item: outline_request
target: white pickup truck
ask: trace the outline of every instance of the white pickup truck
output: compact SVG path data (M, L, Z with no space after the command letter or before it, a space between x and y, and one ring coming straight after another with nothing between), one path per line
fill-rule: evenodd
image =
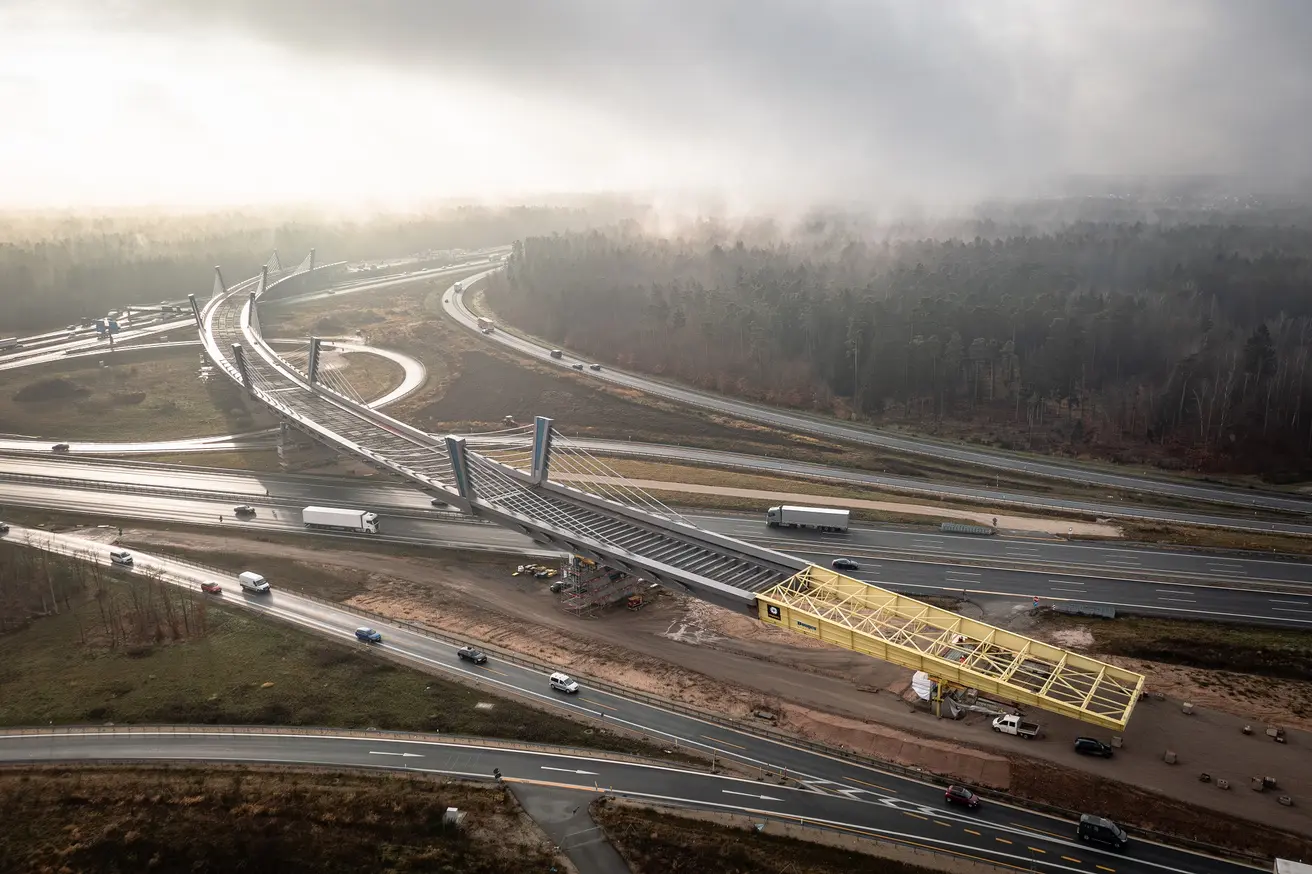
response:
M1017 736L1027 739L1033 739L1039 736L1041 732L1040 726L1036 723L1023 721L1019 715L1003 715L995 718L992 722L993 731Z

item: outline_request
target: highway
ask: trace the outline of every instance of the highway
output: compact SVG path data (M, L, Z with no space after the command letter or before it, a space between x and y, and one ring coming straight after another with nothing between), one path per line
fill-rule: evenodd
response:
M791 433L801 433L987 468L1196 501L1305 514L1312 513L1312 500L1282 493L1249 490L1167 479L1147 474L1137 475L1091 466L1078 466L1051 460L920 437L901 435L688 388L680 385L604 366L600 371L583 370L589 377L691 406L775 427ZM560 359L550 358L551 347L501 329L481 337L547 364L567 369L576 363L591 363L575 354L566 354ZM477 318L465 305L462 293L451 292L443 296L444 312L470 330L477 332Z
M193 733L55 735L18 736L0 733L0 760L18 762L112 759L186 759L422 768L438 772L486 777L495 766L508 778L571 784L591 792L594 785L628 795L700 807L717 807L871 830L996 863L1026 866L1023 870L1111 872L1235 872L1255 869L1138 839L1126 856L1094 849L1070 839L1074 823L994 802L975 813L945 808L939 787L593 687L585 680L577 698L550 691L545 676L551 666L520 664L493 656L483 667L460 661L453 655L457 644L281 591L276 579L268 596L243 596L234 579L187 564L136 552L134 573L153 573L170 582L193 589L206 579L219 581L225 602L359 647L352 629L366 622L383 634L380 650L433 672L478 682L484 686L703 751L751 771L785 774L796 786L609 761L586 753L576 757L431 742L295 735L236 736L199 730ZM15 527L13 535L46 549L108 563L109 546L100 542Z
M1257 504L1257 493L1238 492L1235 507L1255 510L1254 518L1139 506L1122 502L1104 502L1019 494L1007 491L882 474L777 458L689 447L610 440L581 439L574 441L590 451L615 455L735 468L880 488L906 494L971 501L985 506L1008 505L1102 517L1185 524L1259 532L1312 536L1312 523L1291 519L1257 518L1256 511L1271 510ZM267 302L264 306L280 307L328 298L333 295L375 290L480 268L482 259L475 263L423 270L399 276L351 280L328 291L314 292ZM103 444L69 441L72 453L101 453L110 454L188 451L204 451L205 445L192 441L139 444ZM98 355L105 347L93 340L66 343L26 359L22 354L0 357L0 370L53 361L68 356ZM398 358L407 371L404 383L386 397L369 406L379 407L399 399L422 383L422 377ZM48 447L48 440L0 439L0 451ZM606 369L600 372L584 371L591 376L603 378L647 379ZM230 449L235 447L234 436L214 439L213 449ZM149 332L137 331L115 345L150 339ZM560 364L536 346L522 350L551 363ZM190 328L190 321L170 322L166 327ZM493 335L504 341L522 342L499 331ZM464 304L447 295L445 304L449 308ZM470 325L472 317L463 309L457 316ZM1303 501L1300 512L1307 512L1312 503ZM61 332L41 336L58 337Z
M1103 604L1127 612L1183 618L1210 618L1312 629L1312 574L1307 563L1012 537L984 538L927 533L901 527L857 527L845 535L772 530L753 518L724 515L693 515L689 520L703 528L792 554L823 565L840 556L856 559L862 567L851 576L908 594L959 596L975 600L998 598ZM427 496L403 486L306 475L252 473L106 461L72 460L37 457L0 457L0 500L6 505L105 514L106 519L135 518L264 531L275 530L304 533L299 510L310 504L367 508L380 514L384 541L550 556L520 534L432 507ZM252 519L235 520L232 507L248 503L258 511Z

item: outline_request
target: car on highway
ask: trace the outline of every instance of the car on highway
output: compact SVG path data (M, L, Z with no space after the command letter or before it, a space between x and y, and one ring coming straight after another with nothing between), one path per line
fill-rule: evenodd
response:
M249 505L240 505L234 508L235 514L239 516L252 516L256 514L255 508Z
M848 558L838 558L831 561L831 568L836 570L859 571L860 567L859 563L852 559Z
M982 802L979 796L971 790L963 786L951 785L945 792L944 798L946 803L966 807L970 809L978 809Z
M110 551L110 559L112 564L127 566L132 566L135 562L130 552L122 549L115 549Z
M360 641L371 643L379 643L383 640L381 633L369 627L360 627L355 630L355 635Z
M488 661L486 655L479 650L471 646L466 645L457 650L457 655L460 660L469 661L475 664L484 664Z
M10 527L8 523L0 522L0 535L6 534L10 531Z
M589 369L593 371L602 371L602 366L596 363L589 365Z
M1111 758L1113 755L1113 747L1095 738L1087 737L1077 737L1074 743L1074 750L1078 753L1106 758Z
M552 689L563 692L567 694L575 694L579 692L580 688L579 684L570 678L568 675L561 672L555 672L550 675L549 684Z
M570 366L574 369L578 371L583 371L584 367L582 363L576 363Z
M433 498L430 503L434 507L447 507L448 503L443 500L437 498Z
M206 594L222 594L222 588L217 582L211 581L207 581L200 584L200 590Z
M1123 851L1129 844L1128 835L1114 822L1109 819L1089 814L1082 814L1077 827L1077 835L1081 841L1105 845L1119 851Z
M65 453L70 451L70 446L66 443L59 443L52 446L52 451L58 453Z

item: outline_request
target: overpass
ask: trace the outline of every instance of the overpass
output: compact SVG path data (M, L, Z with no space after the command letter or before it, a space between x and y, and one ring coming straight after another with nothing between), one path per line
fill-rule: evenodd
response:
M259 324L259 299L314 281L336 265L316 265L314 251L295 268L283 268L275 256L257 277L227 288L217 267L211 297L203 304L190 298L207 358L285 422L328 446L396 476L467 513L492 521L573 556L572 569L584 565L609 574L612 580L640 578L760 617L762 621L924 672L938 681L935 688L969 688L1113 729L1123 729L1143 688L1143 676L998 629L812 565L792 556L701 529L617 475L603 461L559 433L548 417L489 433L435 437L365 406L342 377L320 367L321 340L311 337L302 351L281 355L263 338ZM590 492L551 479L551 470L587 475ZM479 282L490 270L466 281Z

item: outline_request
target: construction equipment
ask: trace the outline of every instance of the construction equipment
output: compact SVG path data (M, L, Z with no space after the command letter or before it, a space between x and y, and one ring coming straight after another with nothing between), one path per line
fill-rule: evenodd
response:
M636 594L630 596L627 601L627 609L631 611L639 611L645 606L646 602L642 595Z

